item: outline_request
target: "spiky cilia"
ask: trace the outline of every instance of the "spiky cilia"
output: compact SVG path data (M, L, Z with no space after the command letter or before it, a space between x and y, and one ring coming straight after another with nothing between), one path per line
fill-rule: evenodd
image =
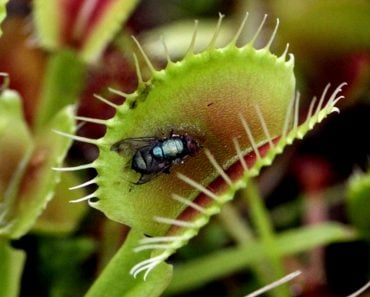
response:
M254 45L266 19L266 15L251 41L242 47L235 46L247 20L247 14L239 29L228 45L222 48L214 48L222 19L221 15L209 46L203 51L194 55L193 50L196 39L196 29L184 60L173 62L167 54L168 65L164 70L156 70L137 41L138 47L151 72L151 78L145 82L135 55L139 83L136 91L128 95L120 91L113 91L127 98L122 105L118 106L103 98L97 97L116 109L116 115L108 121L84 118L79 119L106 125L107 131L103 138L96 140L60 133L76 140L96 144L99 149L99 157L91 163L75 167L58 168L65 171L95 168L99 175L77 187L83 187L96 182L98 188L95 192L72 202L89 201L90 205L104 212L110 219L127 224L153 237L143 239L135 251L153 250L152 257L136 265L130 272L135 276L144 271L144 279L152 269L195 236L203 226L207 224L211 216L220 212L222 206L233 198L237 190L246 187L249 179L258 175L262 167L270 165L275 157L282 152L285 146L302 137L329 114L339 110L334 106L341 97L337 97L342 85L328 97L329 84L325 89L318 103L313 99L306 119L300 121L298 117L299 105L299 95L295 96L294 60L287 47L281 56L274 56L269 49L277 31L278 21L270 38L264 47L256 49ZM143 185L133 185L139 175L129 167L133 155L122 156L110 150L113 144L122 139L144 137L163 137L172 131L179 134L189 134L201 143L202 149L196 156L185 160L184 164L173 166L171 174L163 174Z

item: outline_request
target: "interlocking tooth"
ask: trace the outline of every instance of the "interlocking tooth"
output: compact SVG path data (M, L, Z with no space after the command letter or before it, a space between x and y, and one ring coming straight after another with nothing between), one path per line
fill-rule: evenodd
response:
M206 209L195 203L183 197L176 194L172 194L171 198L188 206L201 213L206 214L207 214Z
M129 96L131 95L120 90L115 89L110 87L108 87L108 90L112 93L122 97L125 98Z
M253 150L258 160L259 159L260 161L261 157L261 156L257 147L257 145L255 141L250 128L247 122L243 116L241 115L243 114L239 114L239 116L245 131L249 140Z
M189 185L203 193L210 198L216 201L218 200L218 199L217 195L212 192L197 182L184 175L180 173L177 173L177 177Z
M283 277L278 280L271 283L257 290L252 293L245 296L246 297L255 297L260 295L264 293L289 281L293 279L301 274L301 271L296 271L294 272L289 274Z
M208 149L205 149L204 151L208 159L213 166L221 177L223 178L226 183L230 186L232 185L232 181L215 159L213 155L212 155Z
M134 252L140 252L146 250L166 250L172 248L172 245L170 244L147 244L145 245L139 246L135 248L134 247Z
M267 124L261 111L258 105L255 105L256 112L260 122L265 135L270 146L270 148L273 148L274 146L271 135L268 129Z
M90 180L89 180L83 183L69 188L69 190L74 190L86 187L87 186L91 185L96 183L96 179L92 179Z
M256 32L249 43L248 44L252 46L254 46L254 44L260 33L264 25L267 18L267 14L265 14L262 21L261 22Z
M269 50L272 43L276 35L279 25L280 22L278 18L276 20L276 24L270 38L265 47L266 50Z
M80 116L75 116L75 119L81 121L91 123L103 125L106 125L106 121L101 119L92 118Z
M296 101L296 96L294 96L290 101L286 112L283 129L282 133L282 137L284 138L287 136L291 119L293 108L294 110L295 99Z
M345 96L344 95L337 97L331 101L327 102L329 103L331 103L327 105L328 108L332 108L333 109L337 112L339 112L339 109L335 106L337 103L339 101L345 98Z
M309 121L312 116L312 114L314 109L315 103L316 105L317 98L315 95L311 101L307 115L306 120L307 121Z
M186 52L185 57L186 57L190 56L194 54L194 49L197 35L198 21L199 20L195 20L194 23L194 27L192 36L190 44Z
M288 53L289 47L289 43L287 43L285 49L283 53L279 58L280 59L284 61L286 60L286 57Z
M91 144L98 145L98 141L95 139L88 138L79 136L72 134L67 133L57 130L51 130L55 133L73 140L77 141Z
M243 168L244 172L246 172L248 171L248 167L244 158L241 151L240 145L237 139L238 138L233 138L234 147L235 147L237 154Z
M75 171L87 169L94 168L95 164L93 163L87 163L82 165L70 167L52 167L52 170L59 171Z
M219 12L219 17L214 34L213 35L210 42L207 47L208 50L211 49L215 48L216 41L220 31L222 21L224 17L224 15L220 13Z
M145 84L144 83L143 77L142 75L140 66L138 60L137 55L134 53L133 55L135 67L139 85Z
M118 109L119 105L117 105L101 96L97 94L92 95L97 99L106 104L115 109Z
M139 241L139 244L147 244L167 242L173 242L182 240L186 237L182 236L164 236L160 237L145 237Z
M329 89L331 85L330 83L326 85L323 92L321 96L315 112L314 111L314 115L318 115L318 114L321 110L324 100Z
M232 45L236 45L237 42L244 28L249 15L249 14L247 11L237 31L235 35L230 43Z
M142 47L138 40L133 36L132 37L132 38L137 46L146 63L148 67L152 73L153 74L157 72L150 60L149 58Z
M329 102L331 102L330 104L332 108L335 107L336 103L340 100L344 98L344 96L342 95L338 97L336 97L338 93L342 91L342 87L343 87L349 84L345 83L347 82L343 82L337 87L331 96L328 102L327 106L329 106ZM336 108L336 111L338 111L340 110Z
M85 201L90 199L91 198L96 197L96 193L95 192L90 194L89 194L81 198L68 201L71 203L77 203Z
M172 225L180 227L191 228L197 228L197 224L191 222L179 220L174 219L170 218L160 217L156 216L155 218L154 216L154 221L165 224Z
M166 45L165 39L163 35L162 34L160 38L162 43L162 44L165 54L167 61L168 64L171 64L172 62L168 48L167 43Z

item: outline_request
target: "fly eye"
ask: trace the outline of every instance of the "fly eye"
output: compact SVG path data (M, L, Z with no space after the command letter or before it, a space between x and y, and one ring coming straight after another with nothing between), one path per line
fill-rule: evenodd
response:
M193 139L189 139L187 143L188 148L190 156L191 155L193 155L198 151L199 147L198 143L194 140Z

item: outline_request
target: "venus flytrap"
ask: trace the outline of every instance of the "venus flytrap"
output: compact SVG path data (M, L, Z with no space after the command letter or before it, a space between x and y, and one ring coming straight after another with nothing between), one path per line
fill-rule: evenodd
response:
M55 188L60 179L60 173L50 172L50 166L60 166L71 143L68 139L62 139L51 132L51 129L61 129L73 132L74 128L73 116L74 110L72 106L66 107L58 113L37 133L33 132L25 121L22 106L22 99L16 91L9 89L9 77L5 74L0 74L5 78L0 90L0 115L1 121L0 126L0 172L0 238L17 239L29 231L55 192Z
M165 233L167 228L154 223L151 218L172 212L175 218L185 207L180 203L168 205L172 192L184 196L190 189L193 200L200 191L191 189L173 174L167 175L163 174L145 185L133 187L132 182L137 180L138 175L129 168L132 155L124 158L111 150L111 146L119 140L133 137L156 136L161 137L166 136L172 131L179 133L187 133L199 141L202 146L211 150L214 157L224 167L228 167L238 159L234 150L233 138L242 138L246 131L240 121L232 120L241 113L240 106L243 106L243 117L250 119L249 125L252 130L260 130L260 121L255 115L255 102L248 102L253 99L249 93L258 92L265 100L257 104L265 117L270 117L272 123L269 130L272 137L279 135L284 123L284 118L289 100L294 92L293 60L284 61L287 55L287 49L280 58L269 54L267 48L256 51L250 43L243 48L236 48L235 43L242 27L231 43L226 48L214 49L212 40L208 49L198 55L190 52L183 61L169 63L165 70L156 71L146 56L148 66L153 72L153 77L144 83L139 66L138 71L139 84L137 90L131 94L126 94L126 102L121 106L109 103L117 112L115 117L105 122L107 129L106 137L98 140L75 137L75 139L95 144L99 147L100 157L92 163L70 168L61 168L61 170L73 170L96 168L99 173L95 180L99 186L103 185L103 196L99 195L100 187L96 195L97 199L90 201L91 206L102 209L111 219L134 226L151 235ZM220 174L209 162L206 154L200 153L192 158L188 158L181 168L181 174L192 173L192 178L209 183ZM243 154L253 151L244 137L240 145ZM262 132L254 137L255 146L265 140ZM225 85L219 90L214 90L220 82L220 75ZM266 57L263 62L272 68L265 69L258 57ZM286 85L274 81L273 77L287 81ZM150 208L145 207L149 201L155 202ZM115 180L119 180L119 187L113 187L112 183L116 184ZM123 206L121 199L131 202ZM203 118L196 115L202 110ZM164 181L169 187L160 186ZM207 129L211 135L205 137ZM106 161L110 164L107 172ZM275 87L280 92L272 92ZM260 29L252 41L256 39ZM143 198L149 194L148 200ZM231 130L233 135L228 135ZM217 121L213 120L216 115Z
M46 2L38 0L34 2L34 14L35 24L37 28L39 41L42 46L50 50L59 50L62 48L73 48L78 54L83 61L91 63L96 61L116 32L120 29L120 25L128 18L138 2L137 0L99 1L69 1L51 0Z
M58 138L51 132L51 128L67 130L73 132L74 128L72 107L68 107L59 112L39 133L32 133L25 121L22 109L21 98L16 91L8 89L7 77L0 91L0 173L0 260L1 264L0 281L2 285L2 295L7 296L17 296L20 289L19 285L26 256L24 252L13 248L10 243L12 239L17 239L29 232L55 192L57 184L60 178L60 173L50 172L50 166L60 166L71 143L71 140Z
M262 168L271 164L274 158L296 139L300 139L328 115L337 111L336 102L343 97L338 95L343 85L339 86L328 96L329 84L318 101L313 100L306 118L299 120L299 95L295 95L294 60L287 47L280 57L269 52L278 27L278 21L272 34L264 47L256 50L255 43L264 25L265 17L250 42L241 47L235 45L247 21L248 13L231 41L223 49L215 47L223 16L220 17L214 34L205 50L195 54L193 50L196 40L196 29L187 52L182 60L173 63L168 53L166 69L156 70L138 42L137 46L152 76L145 82L136 56L138 84L137 90L129 94L119 91L114 92L127 98L122 105L116 105L99 96L98 98L116 110L116 115L107 121L85 118L78 118L86 121L105 125L107 129L106 135L98 141L62 132L57 133L75 140L95 144L99 149L99 157L91 163L72 167L54 168L61 171L76 171L95 167L97 174L95 178L75 187L79 188L94 183L98 185L97 191L71 202L88 201L89 205L102 211L111 219L126 224L150 236L139 241L136 252L152 250L151 258L141 261L129 271L134 277L143 272L145 280L151 270L164 261L197 234L201 228L207 224L212 216L219 213L223 205L233 199L237 191L247 186L249 179L257 176ZM134 185L139 176L131 167L133 152L120 155L111 150L113 144L128 138L155 137L160 138L168 136L171 132L190 135L199 142L202 148L195 156L184 160L183 164L172 166L170 175L164 173L142 185Z
M4 184L4 193L0 205L0 237L10 238L15 239L19 238L28 232L53 196L55 192L56 186L60 179L60 173L50 171L50 167L55 166L60 166L71 143L69 139L62 139L53 133L51 129L62 129L74 132L73 113L73 108L69 106L60 111L42 130L35 134L31 134L24 122L21 111L20 99L15 92L8 90L0 96L0 108L8 105L8 109L3 110L4 113L9 112L8 117L12 118L7 125L7 134L1 136L2 148L2 157L5 161L1 163L3 172L9 170L10 174L9 179L1 180ZM17 129L18 133L13 133L12 128ZM14 158L16 155L18 159Z

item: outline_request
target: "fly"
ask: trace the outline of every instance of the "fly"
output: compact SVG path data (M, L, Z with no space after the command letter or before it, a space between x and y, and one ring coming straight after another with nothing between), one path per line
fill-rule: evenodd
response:
M170 136L162 138L153 137L129 138L119 141L111 146L111 150L116 152L121 155L127 155L127 152L134 151L131 163L131 169L132 169L141 175L139 179L135 184L144 184L152 179L162 173L170 173L170 168L175 164L181 164L187 156L194 156L199 151L200 147L199 143L192 137L187 134L175 134L171 132Z

